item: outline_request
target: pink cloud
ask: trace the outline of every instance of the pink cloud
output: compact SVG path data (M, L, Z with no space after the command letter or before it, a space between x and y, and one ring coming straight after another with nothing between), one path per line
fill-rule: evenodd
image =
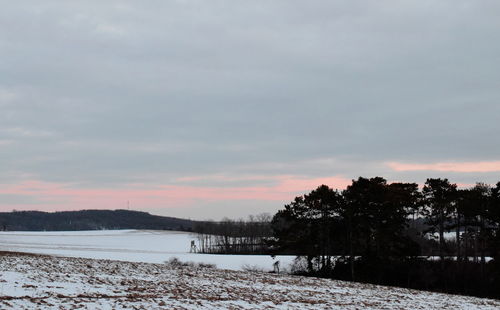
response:
M30 203L20 203L12 204L0 202L0 210L7 211L14 209L22 210L33 209L50 211L88 209L108 209L125 208L130 200L131 207L136 209L157 208L163 208L191 206L201 201L208 202L239 200L270 201L276 201L278 206L285 202L290 201L297 195L305 193L322 184L326 184L334 188L345 188L351 181L341 177L319 178L305 178L290 176L267 176L274 184L267 186L244 186L226 187L179 185L161 185L148 187L144 184L135 184L116 189L100 189L76 188L70 184L44 182L33 180L11 185L3 185L0 189L0 195L13 195L21 197L30 198ZM199 177L190 177L183 180L199 180ZM258 176L259 180L265 176Z
M496 172L500 171L500 161L479 161L477 162L446 162L423 164L411 164L396 162L389 162L387 165L392 169L396 171L429 171L452 172L461 172L465 173L472 172Z

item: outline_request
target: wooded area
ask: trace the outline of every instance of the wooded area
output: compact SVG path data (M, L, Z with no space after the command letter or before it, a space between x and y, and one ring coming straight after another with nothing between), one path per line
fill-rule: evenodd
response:
M62 231L85 230L120 229L150 229L191 231L193 224L191 220L153 215L145 212L126 210L83 210L79 211L50 212L30 211L0 212L0 229L14 231Z
M460 189L446 179L428 179L421 191L416 183L388 183L383 177L355 179L342 193L323 185L306 195L297 197L274 216L272 223L275 240L275 253L298 255L305 260L304 268L300 271L304 274L350 280L483 296L500 297L500 270L498 262L500 258L500 181L494 188L480 182L470 189ZM448 240L444 237L449 230L454 232L454 240ZM423 221L424 225L416 226Z
M207 221L194 223L193 232L198 233L198 242L199 246L198 251L202 253L223 254L270 254L269 239L272 235L271 224L271 215L263 213L256 216L251 216L246 220L241 219L239 220L224 219L219 222Z

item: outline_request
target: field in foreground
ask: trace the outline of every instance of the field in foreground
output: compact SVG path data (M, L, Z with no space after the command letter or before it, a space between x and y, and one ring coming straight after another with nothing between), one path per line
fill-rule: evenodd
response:
M476 309L500 309L500 301L442 294L330 280L273 274L223 270L210 268L178 267L160 264L64 257L4 252L0 252L0 309L77 309L81 308L100 309L283 309Z

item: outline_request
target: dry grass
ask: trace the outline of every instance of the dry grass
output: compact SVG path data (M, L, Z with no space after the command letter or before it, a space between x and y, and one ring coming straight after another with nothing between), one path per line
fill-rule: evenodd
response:
M105 309L247 309L271 308L286 309L476 309L500 309L500 302L492 300L423 292L330 280L253 272L241 272L215 269L204 266L181 263L177 261L166 264L151 264L75 258L68 258L22 253L0 252L0 283L4 288L0 297L0 309L76 309L80 308Z

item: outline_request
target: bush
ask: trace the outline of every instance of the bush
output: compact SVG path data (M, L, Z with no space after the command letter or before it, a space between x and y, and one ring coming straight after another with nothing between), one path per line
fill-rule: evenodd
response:
M299 275L306 275L308 272L308 267L307 258L303 256L297 256L294 260L290 267L290 271L292 274Z
M267 271L263 268L256 265L245 264L241 267L243 271L250 272L258 272L262 273Z
M192 268L207 268L211 269L216 268L216 264L206 263L201 263L203 262L198 263L190 261L186 262L184 262L180 261L177 257L171 257L167 262L166 260L165 264L173 268L185 268L183 267Z

